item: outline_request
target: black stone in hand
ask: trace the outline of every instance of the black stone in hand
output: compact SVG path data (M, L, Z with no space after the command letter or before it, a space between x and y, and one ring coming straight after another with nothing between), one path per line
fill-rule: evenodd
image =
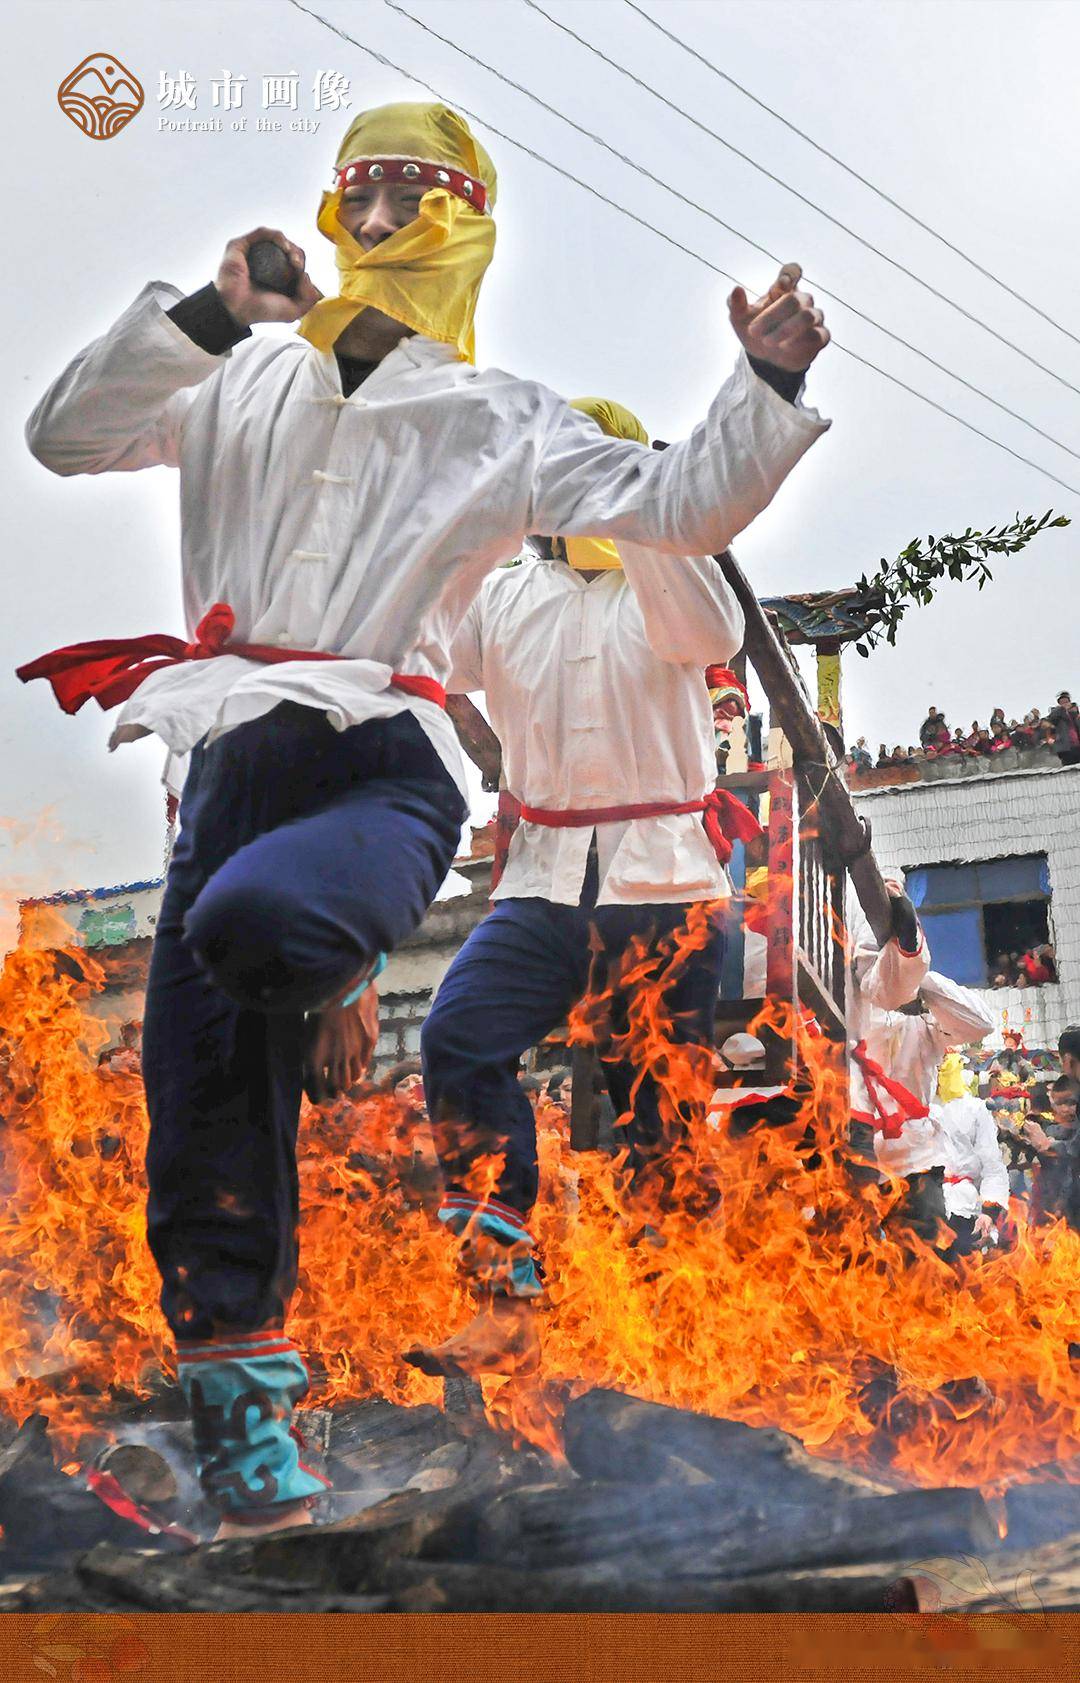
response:
M264 239L253 242L247 253L247 264L252 283L261 289L278 292L291 298L296 296L300 278L299 274L283 249L275 241Z

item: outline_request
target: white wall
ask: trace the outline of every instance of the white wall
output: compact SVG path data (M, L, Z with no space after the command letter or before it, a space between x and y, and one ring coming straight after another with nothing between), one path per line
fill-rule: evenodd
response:
M884 871L956 861L966 862L1045 852L1049 861L1051 938L1057 955L1060 983L1039 989L987 990L982 994L1000 1026L1007 1025L1024 1028L1029 1045L1055 1047L1059 1032L1070 1023L1080 1023L1080 766L902 785L851 795L857 812L871 822L875 855Z

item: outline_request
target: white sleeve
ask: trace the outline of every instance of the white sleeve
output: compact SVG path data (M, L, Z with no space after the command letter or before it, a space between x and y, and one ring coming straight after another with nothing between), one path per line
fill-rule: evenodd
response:
M905 952L894 937L880 947L858 902L853 900L849 931L852 950L851 969L861 1000L881 1010L895 1011L915 1000L930 964L929 951L920 925L916 950L912 953Z
M718 554L767 506L793 467L830 424L812 411L789 404L753 373L744 355L717 396L704 420L689 437L660 453L638 443L606 437L588 417L557 401L552 425L533 468L532 503L526 530L545 535L609 537L645 545L677 556Z
M625 540L618 548L627 581L641 610L646 636L652 650L661 661L702 666L729 661L743 645L744 615L712 557L675 559Z
M449 652L451 668L446 687L448 694L467 694L484 688L481 592L470 604L451 643Z
M938 973L929 971L920 989L923 1001L929 1008L934 1025L935 1037L941 1051L983 1040L995 1027L992 1014L976 993L957 984Z
M216 357L199 348L165 312L184 295L163 283L150 283L106 333L78 354L46 392L29 418L25 432L31 453L45 466L61 476L135 470L160 465L178 466L182 423L196 387L223 366L232 352Z
M980 1115L976 1130L974 1149L980 1163L980 1198L983 1203L996 1204L1007 1210L1009 1199L1009 1184L1007 1167L998 1137L997 1128L989 1108L979 1100Z

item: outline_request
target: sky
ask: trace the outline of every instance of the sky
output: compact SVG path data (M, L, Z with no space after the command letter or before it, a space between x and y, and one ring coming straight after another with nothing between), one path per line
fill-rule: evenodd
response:
M181 629L176 478L171 470L59 480L29 457L22 426L47 384L155 278L192 291L214 276L227 239L264 223L305 246L315 283L331 291L332 251L313 223L339 137L358 108L428 94L283 0L6 0L5 21L6 294L2 320L0 714L0 951L10 939L18 897L157 876L165 844L160 745L151 740L106 754L109 719L91 705L73 719L61 715L46 685L19 686L13 667L66 641ZM634 212L643 227L476 124L499 169L498 246L477 314L479 357L566 393L601 392L633 407L656 437L680 438L698 421L735 360L722 268L757 292L771 282L776 266L703 211L803 267L836 339L1079 488L1080 395L1009 350L515 0L406 0L409 11L659 176L658 186L378 0L313 0L313 8L349 34ZM1076 334L1080 183L1074 134L1080 7L1057 0L641 0L675 34ZM1051 507L1078 522L1001 565L985 592L947 586L932 607L910 612L895 648L845 660L846 734L909 743L931 701L955 723L1048 707L1059 688L1080 689L1080 660L1071 615L1080 545L1080 492L1064 489L846 357L836 343L812 367L807 398L835 423L735 549L760 595L844 586L916 537L997 524ZM544 0L545 9L1079 389L1080 344L1001 291L616 0ZM146 89L143 110L114 138L91 141L59 109L56 88L89 52L116 54ZM1062 441L1040 438L833 301L832 291ZM248 80L221 133L171 132L160 120L212 118L211 82L225 73ZM349 78L349 108L316 110L313 86L322 71ZM298 74L297 110L262 108L262 78ZM161 103L162 73L175 84L184 71L195 82L195 111ZM281 132L257 132L260 116L282 121Z

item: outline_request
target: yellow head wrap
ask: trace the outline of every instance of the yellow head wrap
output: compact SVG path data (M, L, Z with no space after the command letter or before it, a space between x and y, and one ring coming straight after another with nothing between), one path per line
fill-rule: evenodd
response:
M366 253L338 221L342 186L323 193L316 225L335 244L340 296L321 300L300 322L298 331L320 350L329 351L345 328L365 307L373 307L429 338L454 345L461 360L475 361L474 316L480 284L493 254L496 231L491 217L448 190L435 186L424 193L415 219ZM498 181L492 161L461 118L442 104L400 103L361 113L349 127L336 157L338 171L355 159L405 158L459 170L485 186L489 206L494 203Z
M967 1096L970 1090L966 1070L962 1059L958 1053L950 1053L943 1060L939 1070L938 1081L938 1097L941 1102L946 1103Z
M620 438L648 445L648 435L639 419L630 410L611 400L591 396L570 400L570 407L588 416L609 437ZM567 561L574 570L615 570L622 565L616 545L612 540L581 537L564 539Z

